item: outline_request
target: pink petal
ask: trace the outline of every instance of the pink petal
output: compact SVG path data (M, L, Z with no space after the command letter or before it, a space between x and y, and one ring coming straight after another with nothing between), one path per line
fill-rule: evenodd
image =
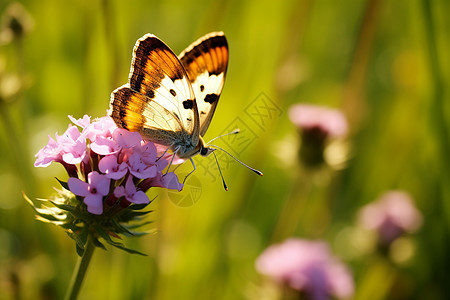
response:
M48 144L41 149L39 151L35 156L37 158L34 165L36 167L46 167L51 164L50 163L54 161L62 159L61 150L58 143L49 136L48 135L49 140Z
M91 187L95 187L98 193L104 196L108 194L109 193L110 185L110 179L108 178L104 175L99 174L99 173L95 171L88 174L88 181Z
M136 204L142 204L149 203L150 201L147 195L142 191L137 191L133 196L133 198L131 199L126 199L129 201Z
M183 188L183 184L181 184L178 180L178 178L175 173L171 172L162 177L161 180L163 187L170 189L175 189L179 191L181 191Z
M81 135L81 134L78 129L78 128L72 125L69 125L67 130L66 130L62 136L60 136L56 135L57 142L61 144L62 142L63 144L66 143L75 142Z
M116 128L113 132L112 137L113 135L113 138L117 143L120 147L130 148L135 146L139 144L142 139L141 135L137 132L131 132L125 129L120 128Z
M86 196L84 200L84 202L87 206L87 209L90 213L98 215L101 215L103 211L103 205L102 201L103 197L100 195L95 195L89 194L91 195Z
M110 117L102 117L91 123L83 132L86 136L92 142L94 142L97 138L97 137L101 136L105 138L108 137L112 137L112 132L118 127Z
M126 195L125 190L126 189L122 186L117 186L114 191L114 197L115 195L118 199L119 198Z
M83 161L86 155L86 149L87 148L83 147L84 151L78 152L77 149L74 148L69 151L71 152L67 152L62 155L62 160L67 163L70 164L77 164Z
M155 146L156 145L151 142L146 142L142 144L136 147L135 146L135 151L139 153L143 162L148 165L152 165L155 164L157 156L157 151Z
M83 117L84 118L76 119L70 115L68 116L72 123L84 129L90 125L90 115L89 117L86 113Z
M103 173L107 173L108 170L111 170L117 167L117 157L114 155L108 155L104 157L99 161L99 170Z
M286 284L295 289L306 292L313 299L323 300L328 299L330 295L340 298L346 298L352 296L354 289L354 285L352 277L345 265L333 256L327 244L320 241L312 241L300 239L289 239L282 243L270 246L258 257L255 266L260 273L270 277L274 280L280 283Z
M102 158L99 162L99 170L103 173L105 173L107 177L112 179L117 180L123 177L127 173L128 169L128 167L126 163L117 164L117 157L114 155L109 155Z
M97 136L94 142L92 142L90 146L92 150L93 151L98 154L102 155L106 155L113 154L119 151L121 149L120 148L115 141L110 138L109 138L102 136Z
M327 108L322 106L307 104L293 104L289 110L289 117L292 123L303 130L306 130L314 128L319 128L329 136L334 137L340 137L348 133L348 126L347 121L344 115L340 110Z
M125 186L126 194L129 195L133 195L136 191L136 187L133 181L132 176L128 176Z
M85 182L80 180L80 179L72 177L70 177L67 182L69 187L70 191L76 195L81 196L86 196L89 194L89 190L88 189L89 185Z

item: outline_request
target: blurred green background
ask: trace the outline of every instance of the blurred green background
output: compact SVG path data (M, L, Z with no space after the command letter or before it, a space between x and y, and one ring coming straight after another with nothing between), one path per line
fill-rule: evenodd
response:
M22 197L22 190L31 198L48 198L57 184L54 177L66 178L62 166L54 164L45 169L33 167L34 154L47 143L47 135L64 132L69 122L67 115L99 117L105 115L111 91L127 81L133 45L138 38L149 32L161 37L177 54L199 37L211 31L224 30L229 43L230 58L226 84L206 139L210 139L237 126L244 128L241 137L217 142L249 164L263 171L265 176L259 177L221 154L220 161L230 191L223 190L213 157L195 159L198 169L188 181L190 185L181 195L153 190L149 194L158 196L151 206L154 212L149 216L158 234L124 240L127 245L150 255L146 257L127 254L116 249L96 250L80 295L80 299L265 299L265 282L254 270L254 259L269 245L291 236L329 241L334 253L349 265L355 278L355 299L445 299L450 289L447 272L450 268L450 168L448 83L450 78L450 34L450 1L327 1L321 0L173 1L67 1L21 1L25 11L25 33L16 39L6 33L4 16L0 48L1 123L0 128L0 299L62 299L77 259L74 243L61 229L35 220L33 211ZM297 158L298 134L286 115L290 105L304 102L341 108L348 117L352 132L344 144L350 148L345 167L308 176L299 166ZM389 189L403 189L411 194L425 220L420 232L409 236L388 255L382 255L368 245L367 237L359 235L355 220L358 209ZM1 0L0 13L3 17L12 1ZM301 203L286 215L286 204ZM191 169L190 163L180 168L180 174Z

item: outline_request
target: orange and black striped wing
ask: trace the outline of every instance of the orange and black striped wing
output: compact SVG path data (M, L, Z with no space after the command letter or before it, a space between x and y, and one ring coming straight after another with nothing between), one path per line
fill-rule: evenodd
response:
M175 144L178 134L186 134L190 135L194 144L198 143L199 129L199 115L194 92L185 70L177 57L167 45L154 35L147 34L137 41L133 51L132 64L128 83L113 91L110 104L111 116L118 126L133 131L139 131L145 139L165 145Z
M202 37L193 43L180 54L179 58L187 73L194 90L196 96L200 122L200 135L204 136L208 128L214 113L224 85L228 62L228 44L223 32L212 32Z

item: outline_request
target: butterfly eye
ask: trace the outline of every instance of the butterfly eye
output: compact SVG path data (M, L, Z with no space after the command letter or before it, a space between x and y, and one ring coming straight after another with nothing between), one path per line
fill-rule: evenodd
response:
M200 155L205 157L209 155L213 150L214 152L214 149L205 147L202 147L200 151Z

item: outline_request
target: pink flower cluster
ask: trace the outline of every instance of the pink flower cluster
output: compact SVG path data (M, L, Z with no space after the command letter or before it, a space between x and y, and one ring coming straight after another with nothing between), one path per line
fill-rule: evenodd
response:
M131 132L117 127L113 120L108 116L100 118L91 122L90 117L86 115L80 119L75 119L69 115L70 120L77 126L70 125L64 134L60 136L56 135L56 141L49 136L49 143L36 154L35 167L46 167L52 162L62 163L70 177L67 182L68 187L72 193L83 198L89 212L98 215L102 215L105 204L111 205L120 199L121 205L127 207L130 203L143 204L151 202L145 193L150 187L161 187L171 189L181 190L183 186L178 180L177 176L172 172L163 175L162 171L168 166L168 160L157 158L157 148L153 143L143 140L140 134L136 132Z
M347 134L348 130L348 125L345 117L342 112L336 109L331 109L319 106L307 104L295 104L290 107L289 112L289 117L292 123L304 131L318 131L326 137L341 137Z
M413 232L421 226L422 222L422 217L420 213L416 208L410 195L402 191L388 191L381 196L378 200L363 207L359 213L359 223L365 228L376 231L378 234L381 244L388 245L403 234L407 232Z
M319 300L325 300L334 297L340 299L344 299L352 297L354 290L354 285L352 277L348 269L336 258L331 254L328 246L325 242L304 240L291 238L280 244L273 245L267 248L258 258L256 262L256 268L260 273L268 276L278 282L304 294L306 299Z

